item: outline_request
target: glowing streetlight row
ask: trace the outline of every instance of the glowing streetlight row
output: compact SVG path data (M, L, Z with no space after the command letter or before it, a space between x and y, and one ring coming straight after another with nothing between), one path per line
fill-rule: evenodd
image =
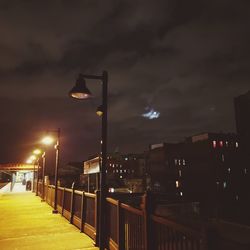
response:
M35 160L37 160L39 155L40 155L44 152L40 149L36 149L32 151L34 152L33 153L26 161L27 164L31 164L35 162ZM42 144L47 145L51 145L54 141L55 143L55 139L54 138L50 136L45 136L47 137L44 137L41 141Z

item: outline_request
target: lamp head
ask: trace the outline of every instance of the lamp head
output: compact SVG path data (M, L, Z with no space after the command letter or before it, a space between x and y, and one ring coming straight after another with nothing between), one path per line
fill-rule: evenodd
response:
M79 76L74 87L70 90L69 94L72 98L81 99L87 99L91 97L92 97L92 95L88 88L86 86L85 80L82 74L79 74Z

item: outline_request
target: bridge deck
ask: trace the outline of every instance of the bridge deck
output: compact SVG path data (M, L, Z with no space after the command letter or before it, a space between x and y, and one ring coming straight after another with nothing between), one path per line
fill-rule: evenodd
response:
M39 197L36 197L34 193L28 192L23 192L21 193L8 193L0 194L0 248L6 250L21 249L42 249L40 250L49 249L57 250L64 249L76 249L95 250L99 248L93 246L93 240L84 234L79 232L77 228L71 224L59 214L52 214L52 208L45 203L41 202Z

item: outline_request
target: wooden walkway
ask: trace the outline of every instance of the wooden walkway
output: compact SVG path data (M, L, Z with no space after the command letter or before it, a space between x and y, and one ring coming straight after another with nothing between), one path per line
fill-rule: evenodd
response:
M18 193L8 193L0 194L0 249L7 250L12 250L17 249L24 250L31 249L40 250L45 250L49 249L58 250L62 249L67 250L75 249L96 250L100 248L94 247L92 239L80 232L75 226L70 224L66 219L59 214L52 214L52 208L46 203L41 201L40 197L35 196L35 194L30 192L20 192Z

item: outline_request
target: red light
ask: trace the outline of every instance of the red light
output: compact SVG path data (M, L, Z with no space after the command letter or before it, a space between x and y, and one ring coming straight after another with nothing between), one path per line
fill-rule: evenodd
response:
M223 147L223 141L220 141L219 143L220 147Z

